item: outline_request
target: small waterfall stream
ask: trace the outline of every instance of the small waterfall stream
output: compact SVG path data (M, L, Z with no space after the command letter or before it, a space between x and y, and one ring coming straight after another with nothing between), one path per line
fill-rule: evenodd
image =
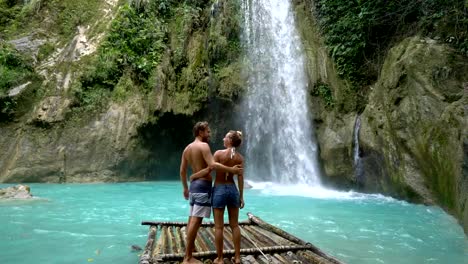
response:
M320 187L319 173L317 157L317 145L315 141L312 119L307 106L307 88L308 78L305 71L305 60L300 38L294 24L294 16L290 2L286 0L242 0L242 8L244 15L244 22L243 43L247 52L247 58L249 62L248 73L248 92L244 104L244 114L241 121L245 126L246 139L245 150L247 160L246 171L254 180L265 180L279 183L298 184L306 184Z
M355 179L359 184L362 180L363 170L360 156L359 135L360 128L361 124L361 120L360 115L357 115L356 117L353 134L353 159L355 171Z

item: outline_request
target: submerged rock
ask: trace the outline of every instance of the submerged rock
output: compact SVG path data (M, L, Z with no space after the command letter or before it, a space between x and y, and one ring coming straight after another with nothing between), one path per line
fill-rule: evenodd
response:
M27 185L16 185L18 186L13 186L1 189L0 190L0 199L29 199L33 198L32 194L30 192L30 187Z
M134 251L141 251L142 249L140 246L136 245L131 245L131 250Z

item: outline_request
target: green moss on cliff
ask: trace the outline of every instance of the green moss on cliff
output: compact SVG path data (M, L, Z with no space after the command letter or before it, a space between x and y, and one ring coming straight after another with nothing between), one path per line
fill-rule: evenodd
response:
M425 125L424 133L415 134L416 147L414 153L419 166L425 177L427 185L434 193L440 203L451 211L455 209L456 193L455 179L457 178L457 167L460 167L460 163L455 152L460 148L454 144L454 140L450 139L451 135L447 133L446 127L451 125L444 122L440 122L435 127L433 123Z
M8 39L33 32L39 28L46 32L49 37L52 35L59 35L66 39L68 39L75 34L77 26L85 24L91 21L98 20L99 8L103 1L95 0L82 1L74 0L43 0L21 1L14 1L0 0L0 36ZM40 31L35 33L42 33Z
M241 68L238 62L241 52L239 41L239 4L235 1L219 1L216 14L210 14L211 3L193 1L180 3L175 1L133 1L128 5L124 5L113 22L105 40L98 50L98 54L88 66L75 89L75 94L80 107L101 104L106 98L106 91L113 92L125 72L140 92L146 93L163 94L163 104L158 106L174 112L190 114L199 110L209 97L216 96L226 97L238 94L232 91L242 88L241 78L233 79L240 76Z
M41 80L38 74L34 70L32 60L27 56L21 54L10 45L0 41L0 119L0 123L3 122L8 121L25 113L31 108L31 103L35 100ZM25 88L20 91L10 94L12 89L21 85L25 85Z
M331 55L336 63L339 75L352 82L357 90L375 80L381 67L383 57L391 43L405 36L412 35L418 31L433 37L440 38L458 48L460 52L468 56L468 10L463 1L455 0L436 0L417 2L411 0L397 1L376 0L361 1L320 0L314 1L316 8L316 14L319 19L321 28Z

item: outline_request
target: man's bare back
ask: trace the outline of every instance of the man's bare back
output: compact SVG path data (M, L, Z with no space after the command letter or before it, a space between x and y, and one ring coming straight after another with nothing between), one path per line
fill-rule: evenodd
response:
M204 142L199 141L195 141L191 143L185 148L185 149L183 153L183 157L187 160L192 169L192 173L196 173L203 169L207 168L208 166L203 155L203 149L209 148L208 144ZM212 177L211 174L207 174L202 177L201 177L197 179L212 181Z

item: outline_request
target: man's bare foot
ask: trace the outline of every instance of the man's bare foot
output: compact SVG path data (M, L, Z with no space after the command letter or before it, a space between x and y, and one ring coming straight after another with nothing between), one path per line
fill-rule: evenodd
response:
M213 264L223 264L224 262L222 258L221 259L217 258L213 261Z
M192 257L193 258L187 259L183 259L185 260L181 263L186 264L203 264L203 262Z

